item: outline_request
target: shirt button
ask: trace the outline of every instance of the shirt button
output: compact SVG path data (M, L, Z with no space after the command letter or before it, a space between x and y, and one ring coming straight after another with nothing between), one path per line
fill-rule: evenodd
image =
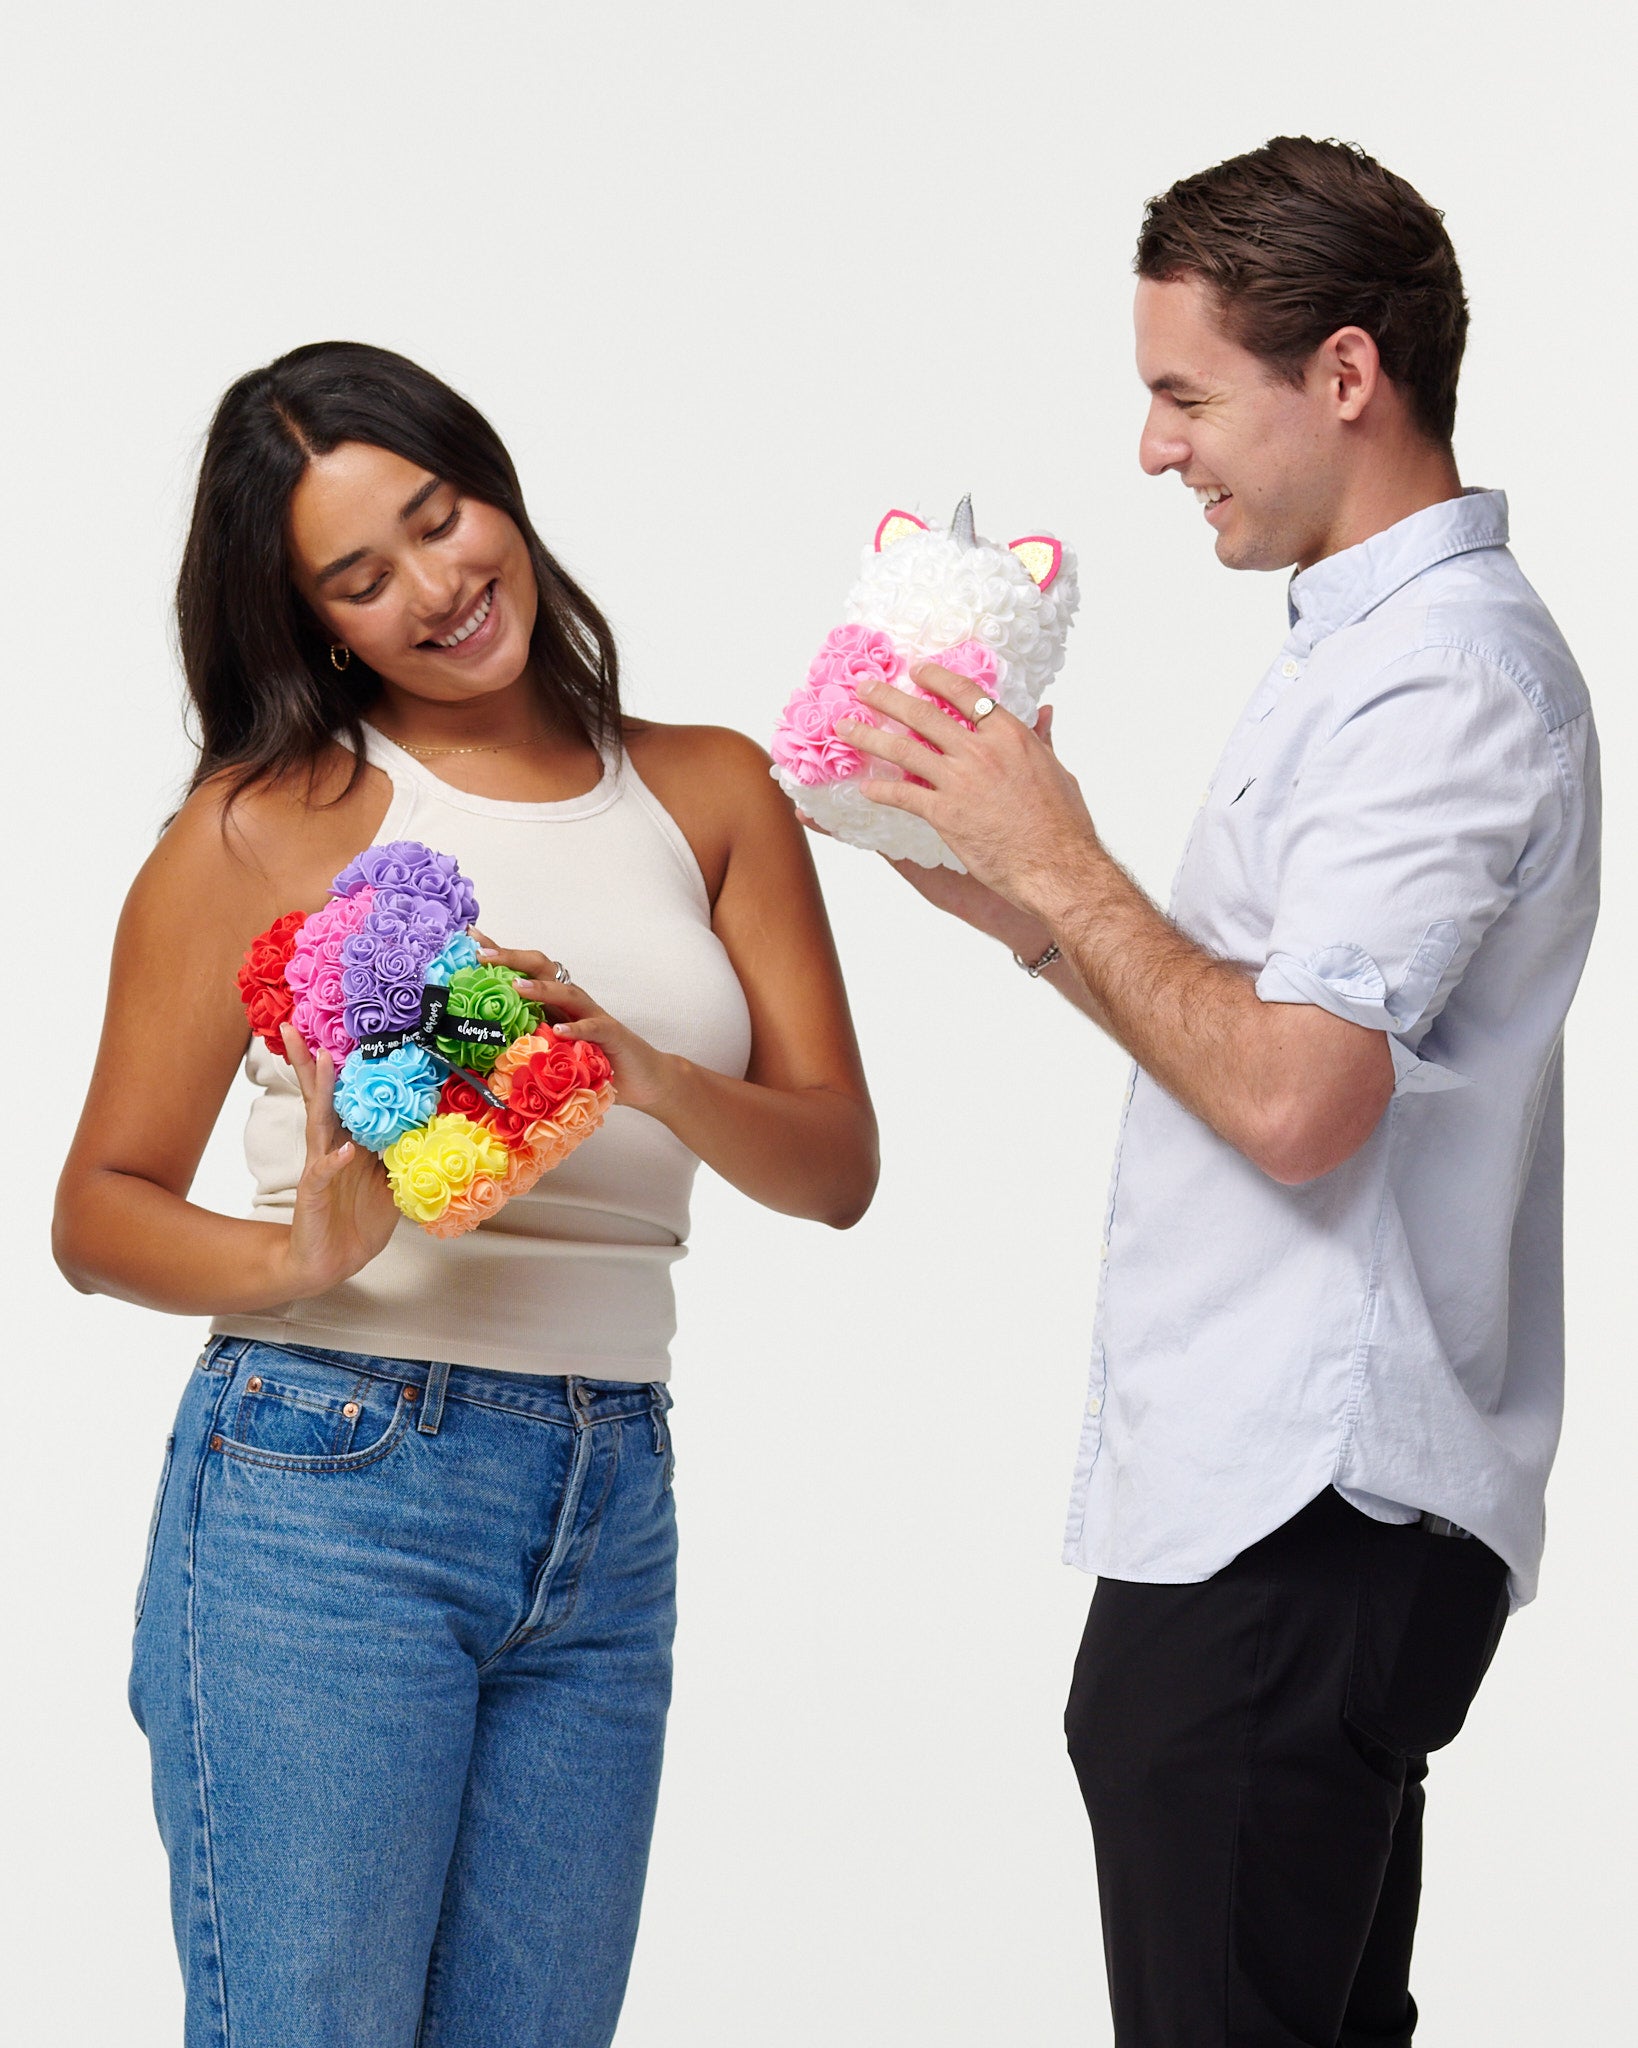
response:
M1086 1411L1089 1418L1095 1418L1100 1414L1103 1403L1100 1395L1094 1395L1089 1398Z
M1288 658L1282 663L1280 672L1283 677L1287 679L1295 678L1299 672L1299 665L1296 660Z

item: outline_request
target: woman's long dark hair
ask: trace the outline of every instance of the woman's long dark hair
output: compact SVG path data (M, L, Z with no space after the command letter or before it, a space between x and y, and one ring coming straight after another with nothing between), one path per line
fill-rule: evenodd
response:
M496 432L472 405L436 377L400 355L363 344L324 341L299 348L236 380L221 400L209 430L178 584L177 614L186 685L197 715L200 754L189 789L227 770L229 802L253 784L315 766L335 738L345 739L356 757L349 789L363 768L361 715L379 691L379 679L355 657L342 672L332 666L327 638L295 586L288 561L287 518L293 492L309 461L351 441L385 448L510 516L527 543L540 596L529 655L548 703L601 749L620 734L617 654L609 626L589 597L560 567L530 524L514 467Z

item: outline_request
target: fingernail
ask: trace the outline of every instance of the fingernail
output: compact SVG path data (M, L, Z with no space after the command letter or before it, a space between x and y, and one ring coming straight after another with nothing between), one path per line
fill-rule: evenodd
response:
M837 732L843 734L848 734L858 730L858 721L850 717L839 720L836 728Z

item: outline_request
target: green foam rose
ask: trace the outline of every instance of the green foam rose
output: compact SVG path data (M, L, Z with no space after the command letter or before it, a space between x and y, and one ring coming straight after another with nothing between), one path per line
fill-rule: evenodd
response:
M531 1033L542 1019L542 1011L516 993L517 975L503 967L479 965L460 968L451 977L445 990L449 1013L505 1029L508 1043ZM438 1050L448 1059L477 1073L488 1072L504 1048L500 1045L474 1045L442 1035L434 1040Z

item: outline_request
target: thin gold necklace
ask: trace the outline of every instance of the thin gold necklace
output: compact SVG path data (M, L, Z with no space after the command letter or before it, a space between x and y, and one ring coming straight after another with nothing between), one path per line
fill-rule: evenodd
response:
M448 747L429 747L413 745L402 741L393 742L403 750L415 757L425 759L446 756L480 754L512 750L537 743L532 738L519 741L476 746Z

